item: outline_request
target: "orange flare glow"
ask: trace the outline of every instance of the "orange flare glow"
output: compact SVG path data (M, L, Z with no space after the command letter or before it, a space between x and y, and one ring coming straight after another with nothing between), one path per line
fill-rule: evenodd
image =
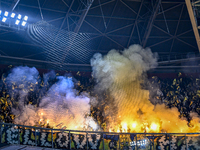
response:
M137 124L138 123L133 123L132 126L134 128L136 128Z
M157 124L153 123L151 125L151 129L155 131L157 130L158 126Z
M122 128L123 132L127 132L127 123L123 123Z
M118 128L117 132L119 133L120 131Z

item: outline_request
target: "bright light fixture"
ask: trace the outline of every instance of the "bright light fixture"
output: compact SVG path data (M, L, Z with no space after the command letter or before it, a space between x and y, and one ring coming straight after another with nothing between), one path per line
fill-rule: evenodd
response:
M17 18L20 19L21 19L22 16L19 14Z
M12 13L11 16L11 18L14 18L15 17L15 13Z
M4 16L6 16L7 17L9 13L6 11L5 10Z
M3 17L2 22L6 22L7 18L5 17Z
M15 24L17 25L21 22L19 20L16 20Z
M22 24L22 26L25 26L27 22L23 21Z
M9 22L9 24L4 24L7 25L12 26L11 23L12 23L18 26L23 26L24 28L27 24L28 16L20 15L22 14L17 14L13 12L4 11L0 10L0 16L1 22ZM11 21L12 20L14 21Z
M26 22L28 20L28 16L25 16L24 19Z

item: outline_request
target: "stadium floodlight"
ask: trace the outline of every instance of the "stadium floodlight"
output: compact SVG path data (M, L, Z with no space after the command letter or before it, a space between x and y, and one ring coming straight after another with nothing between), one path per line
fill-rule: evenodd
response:
M11 18L14 18L15 17L15 13L12 13L11 16Z
M0 22L3 22L2 26L9 27L17 29L25 29L28 23L28 16L26 15L22 15L14 12L4 11L3 12L0 8Z
M6 16L7 17L9 13L6 11L5 10L4 16Z
M23 21L22 24L22 26L25 26L27 22Z
M21 19L22 16L19 14L17 18L20 19Z
M16 20L15 24L18 25L19 25L20 21L18 20Z
M2 22L6 22L7 18L5 17L3 17Z
M24 19L26 22L28 20L28 16L25 16Z

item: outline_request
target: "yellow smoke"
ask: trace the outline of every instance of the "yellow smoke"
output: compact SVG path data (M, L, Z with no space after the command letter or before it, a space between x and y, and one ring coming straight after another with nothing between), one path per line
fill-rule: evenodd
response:
M104 58L101 54L96 54L91 60L91 64L93 68L93 74L96 79L98 83L96 88L100 90L109 91L110 95L114 98L114 103L117 108L116 115L118 120L110 120L110 125L108 128L112 131L118 131L120 126L121 132L128 132L129 129L132 132L171 132L175 133L182 132L195 132L199 131L198 125L199 121L197 117L193 123L195 127L189 128L186 120L179 119L179 111L175 108L167 109L164 104L155 106L149 101L149 91L142 88L141 85L144 82L146 70L147 71L157 65L157 60L155 56L150 49L144 49L139 45L133 45L126 49L122 53L115 50L111 50ZM105 114L108 116L110 114ZM116 126L116 122L118 123Z

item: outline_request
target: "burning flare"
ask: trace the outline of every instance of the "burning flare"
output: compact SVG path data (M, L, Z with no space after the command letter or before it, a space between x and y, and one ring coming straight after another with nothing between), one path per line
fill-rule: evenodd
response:
M16 115L14 123L27 125L47 127L47 126L55 128L61 128L85 130L94 130L98 129L98 126L95 122L93 118L89 116L90 112L90 99L89 94L85 93L78 95L74 87L74 84L71 77L57 76L52 72L48 74L44 75L44 83L42 84L47 84L49 79L57 78L57 82L49 87L47 92L46 89L39 87L40 83L40 77L38 72L35 68L23 67L17 67L13 68L11 72L6 79L7 87L9 90L12 99L17 99L16 96L19 95L19 104L17 108L12 107L12 112ZM36 92L43 92L47 93L40 99L39 107L34 107L36 106L30 104L26 104L26 100L29 94L33 89L35 93Z
M107 55L103 56L99 53L95 54L91 60L91 64L93 69L93 75L97 82L98 83L95 88L97 92L98 91L107 92L113 100L108 103L109 111L105 111L105 116L109 118L108 125L108 130L118 132L118 131L125 132L129 131L132 132L175 132L173 133L182 132L199 132L199 120L197 117L192 119L193 127L188 127L186 119L180 119L178 110L175 108L167 109L164 104L154 106L149 100L149 91L144 89L140 86L145 83L146 77L146 72L150 69L156 67L157 63L157 59L150 49L144 49L138 45L133 45L121 52L115 50L111 50ZM118 109L114 109L115 106Z

